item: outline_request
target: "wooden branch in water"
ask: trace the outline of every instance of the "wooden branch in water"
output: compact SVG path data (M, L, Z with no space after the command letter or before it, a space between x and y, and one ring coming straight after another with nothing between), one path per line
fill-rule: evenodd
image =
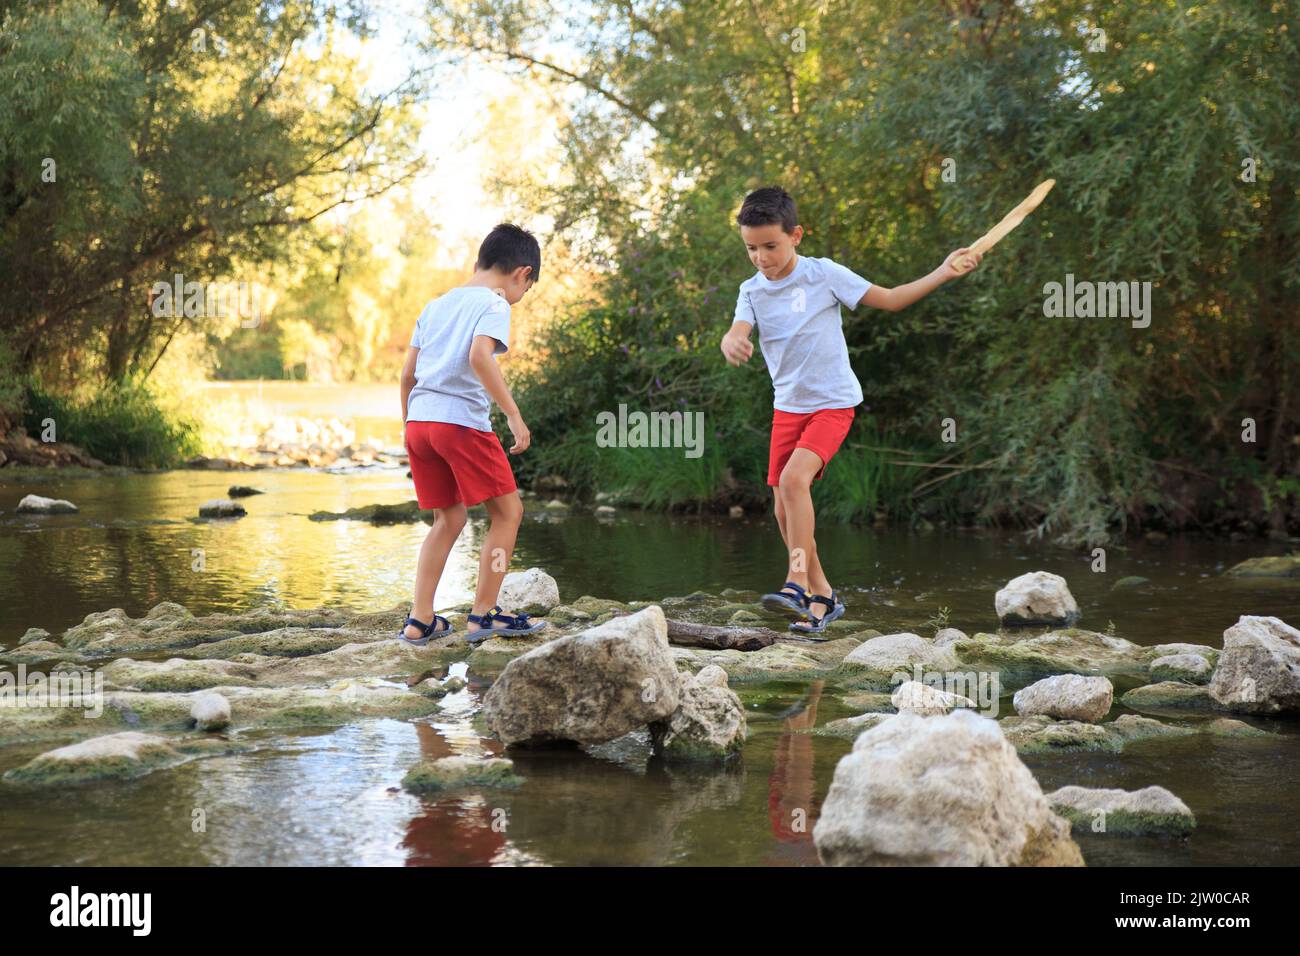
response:
M667 619L669 643L685 646L723 650L732 649L744 651L753 651L769 646L784 635L766 628L715 626Z

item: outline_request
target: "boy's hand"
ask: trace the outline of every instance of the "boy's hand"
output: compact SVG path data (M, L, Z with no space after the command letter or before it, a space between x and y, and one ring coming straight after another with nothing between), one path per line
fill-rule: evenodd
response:
M753 352L753 346L747 335L738 334L734 328L723 337L721 344L721 350L726 360L730 365L735 366L748 361Z
M519 415L507 417L507 423L515 443L509 449L510 454L519 454L526 450L530 445L531 438L529 429Z
M949 254L941 267L942 273L945 281L965 275L974 270L979 264L982 259L983 253L972 254L970 247L962 247Z

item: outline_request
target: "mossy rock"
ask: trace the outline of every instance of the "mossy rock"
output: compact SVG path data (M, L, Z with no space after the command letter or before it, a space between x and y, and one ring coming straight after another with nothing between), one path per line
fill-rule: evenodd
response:
M863 713L895 713L896 709L892 702L892 694L888 692L866 692L846 695L841 698L842 702L847 706Z
M630 608L626 603L584 595L573 602L571 606L574 611L589 615L594 618L614 612L630 612Z
M524 783L522 778L514 774L512 761L501 758L479 758L457 755L419 762L411 767L402 780L402 788L416 794L430 794L457 790L486 788L499 789L513 789Z
M1030 637L979 633L965 640L954 641L951 645L963 665L1000 670L1003 684L1014 682L1027 683L1045 677L1068 673L1109 676L1124 675L1146 678L1147 649L1124 639L1077 628L1060 628Z
M243 654L254 654L266 657L305 657L330 652L350 644L386 640L390 635L373 632L360 632L350 629L289 627L261 633L238 635L178 650L178 655L186 658L216 660L228 659Z
M1111 810L1104 815L1104 831L1094 830L1094 823L1097 818L1092 811L1075 809L1067 806L1054 804L1052 808L1055 813L1069 822L1073 832L1082 834L1099 832L1123 835L1154 835L1158 834L1185 835L1193 831L1197 825L1194 817L1171 813L1133 813L1122 810Z
M397 504L378 504L349 509L343 512L316 511L309 515L310 520L319 521L352 520L366 521L375 524L386 524L423 522L432 524L436 517L435 511L420 509L417 501L410 501Z
M894 717L894 714L882 713L869 713L850 717L833 720L814 728L811 733L817 736L837 737L847 739L854 740L862 733Z
M1202 732L1216 736L1234 738L1279 738L1283 736L1253 726L1240 720L1231 718L1216 718L1205 723L1202 728Z
M716 664L726 671L730 680L748 682L758 681L807 680L828 677L835 673L839 664L860 642L848 637L831 641L819 642L794 642L780 641L756 651L720 650L674 646L673 653L678 665L694 672L708 664Z
M1120 697L1120 702L1125 706L1135 710L1183 709L1214 710L1222 709L1211 696L1207 686L1190 684L1177 681L1164 681L1140 686L1129 690Z
M28 786L57 787L136 778L156 770L174 766L193 758L244 752L253 749L250 744L213 737L191 738L165 738L160 736L129 731L100 736L42 754L27 763L8 772L4 778L7 782Z
M1260 577L1273 578L1300 578L1300 554L1292 554L1284 556L1268 556L1249 559L1239 563L1225 572L1225 576L1239 578L1256 578Z
M379 717L410 719L437 712L441 704L416 692L379 682L343 680L328 688L292 687L279 688L227 686L212 688L231 701L232 725L241 729L276 728L295 726L338 726L364 718ZM85 710L73 707L43 708L0 706L0 744L95 735L107 728L117 730L180 731L190 729L193 695L182 693L122 691L103 693L103 713L96 719L87 719Z
M107 688L156 692L189 692L220 686L254 686L257 682L257 671L251 667L218 660L188 660L176 658L161 662L137 661L127 658L119 658L101 668Z
M1151 583L1149 578L1139 576L1126 576L1121 578L1112 585L1111 591L1134 590L1145 587Z
M1020 754L1034 754L1068 752L1118 752L1123 749L1124 739L1113 733L1104 725L1070 721L1056 721L1041 714L1028 717L1007 717L998 721L1004 735Z

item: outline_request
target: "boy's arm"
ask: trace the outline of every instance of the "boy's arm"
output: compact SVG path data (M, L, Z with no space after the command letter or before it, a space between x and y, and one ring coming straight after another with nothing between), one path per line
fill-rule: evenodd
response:
M416 383L415 369L419 353L419 349L415 347L409 347L407 357L400 378L400 386L402 406L402 419L404 428L408 409L409 396Z
M722 340L721 348L725 358L728 363L735 366L748 361L754 351L750 336L753 327L752 323L742 320L736 320Z
M942 264L926 276L901 286L889 288L874 284L866 292L859 303L893 312L899 311L921 299L949 281L969 273L979 264L983 254L976 254L968 265L958 263L959 259L972 251L968 248L960 248L949 254Z
M519 410L501 373L495 357L497 339L487 335L474 335L470 349L469 364L489 395L506 415L508 424L514 440L510 453L519 454L530 446L530 434L520 415Z

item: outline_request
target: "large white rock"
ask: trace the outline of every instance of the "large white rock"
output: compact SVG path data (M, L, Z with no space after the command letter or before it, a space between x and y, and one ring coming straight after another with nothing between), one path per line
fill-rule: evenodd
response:
M907 711L923 716L929 716L946 714L959 707L974 708L976 704L966 697L941 690L918 681L912 680L902 684L891 694L891 703L900 713Z
M707 665L695 674L680 672L679 705L669 719L651 725L652 740L657 753L669 760L721 760L739 752L747 735L747 723L743 707L737 695L729 689L727 673L718 665Z
M231 716L231 706L229 700L221 694L213 691L205 691L194 694L190 717L195 720L197 728L204 731L215 731L223 729L230 724Z
M652 605L636 613L615 618L589 630L553 640L510 661L485 696L483 711L489 728L507 744L567 740L583 743L602 743L671 716L679 705L679 676L667 638L667 623L661 607Z
M1112 706L1114 687L1106 677L1065 674L1045 678L1017 691L1013 697L1013 706L1019 716L1045 715L1053 718L1096 723L1105 717Z
M952 865L1039 866L1083 865L1081 853L1071 838L1069 824L1052 812L1037 782L994 721L963 708L945 716L924 717L904 712L859 735L851 752L838 763L813 836L821 859L827 865Z
M1300 713L1300 631L1275 617L1242 616L1237 623L1224 632L1224 647L1209 685L1210 696L1232 711L1252 713Z
M1080 611L1064 577L1047 572L1037 571L1018 576L995 594L995 608L1000 621L1007 625L1051 625L1072 624L1080 618Z
M18 513L45 514L76 513L79 508L69 501L61 499L55 499L29 494L22 498L16 509Z
M869 638L844 657L843 665L862 668L877 674L888 675L898 672L912 675L917 664L924 670L945 671L958 667L958 658L952 647L947 645L941 646L930 640L909 632L905 632Z
M556 580L540 568L530 568L524 571L510 572L504 576L497 603L509 613L545 614L561 602Z

